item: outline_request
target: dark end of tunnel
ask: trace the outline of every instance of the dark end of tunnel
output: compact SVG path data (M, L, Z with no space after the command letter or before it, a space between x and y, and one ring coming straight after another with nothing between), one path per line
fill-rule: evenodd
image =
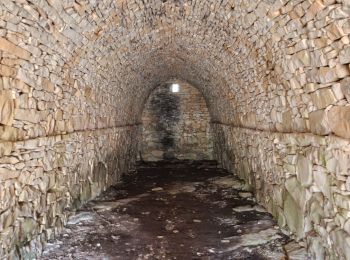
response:
M180 119L181 114L180 103L180 98L175 94L171 92L168 85L160 87L159 93L158 91L155 96L153 96L150 102L151 106L150 105L152 115L159 120L156 121L156 130L161 136L160 142L163 150L165 151L163 157L165 159L171 159L175 158L174 151L176 149L175 144L175 130L176 126Z

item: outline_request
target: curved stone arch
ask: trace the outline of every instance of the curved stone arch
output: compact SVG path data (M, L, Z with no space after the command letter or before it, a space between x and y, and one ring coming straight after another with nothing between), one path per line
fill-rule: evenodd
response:
M197 85L193 81L189 81L181 77L172 76L170 77L164 81L158 82L154 85L148 91L146 96L145 94L143 99L141 99L141 103L138 99L138 101L141 105L140 104L141 111L137 113L139 114L137 115L141 115L143 110L144 110L146 102L148 101L151 94L160 86L173 83L179 83L180 85L184 83L185 84L187 84L194 88L198 90L199 92L203 97L205 101L207 107L209 111L209 113L211 112L209 108L210 100L210 98L204 94L203 89Z
M211 120L208 107L204 97L199 88L179 79L171 78L153 88L144 105L142 113L140 116L140 123L142 126L139 154L142 161L149 161L169 159L179 159L204 160L213 159L213 141L211 127ZM178 93L173 93L171 87L175 83L180 85Z
M127 43L126 44L130 43L130 40L126 39L123 40ZM223 32L220 30L215 30L214 28L213 32ZM144 56L141 53L136 54L140 57ZM103 34L102 32L98 39L101 39L102 36L103 38ZM140 41L138 41L139 43L144 42L142 39L137 39ZM216 87L220 87L221 84L216 84L215 83ZM203 49L204 49L203 53L205 53L206 48L204 45ZM203 60L206 60L204 59L209 57L207 56L203 56ZM129 45L128 47L130 50L128 51L131 52L132 52L132 47L131 50ZM123 49L123 47L122 46L118 46L118 48ZM131 57L127 55L127 59L130 59ZM217 67L223 67L219 65L218 66L214 66L214 68ZM220 48L216 51L220 52L221 49ZM147 34L143 37L146 38L147 38ZM157 31L159 29L154 29L154 31ZM183 37L182 39L181 37L181 41L184 41ZM180 30L174 32L177 33L179 33L177 32L182 30ZM231 81L228 78L227 82ZM225 41L229 41L227 38ZM216 70L216 73L220 71ZM183 34L181 31L180 35ZM195 25L193 26L196 26L196 23L194 23ZM201 49L199 48L195 47L198 49ZM193 22L193 20L190 21ZM211 46L210 45L206 45L209 46ZM194 21L196 21L195 19ZM121 38L123 38L122 36ZM126 36L125 38L127 38ZM214 36L213 38L215 38ZM220 38L219 36L218 38ZM101 40L97 40L99 41ZM208 43L210 44L210 42ZM214 48L213 50L215 50ZM214 85L213 83L212 85Z
M187 65L186 69L182 69L182 72L181 72L177 72L176 75L169 73L170 75L174 77L175 76L179 77L179 76L187 73L182 73L185 71L187 71L188 72L192 70L187 68L189 67ZM140 62L136 63L139 67L143 68L148 67L151 65L151 62L148 62L147 59L146 60L144 56L144 61L147 61L148 63L148 65L141 65L144 63ZM224 84L213 84L212 82L212 85L216 85L215 87L211 88L212 89L205 92L211 91L216 91L216 88L218 88L226 85ZM155 78L155 79L160 76L158 75L157 76L157 72L159 74L159 71L162 71L165 75L164 70L161 70L155 69L154 73L153 71L154 76L148 78ZM195 75L199 75L203 74L203 70L203 69L196 70L198 69L196 69L195 71L190 74ZM175 63L175 65L173 61L172 68L175 66L177 67L181 66L180 62ZM225 88L218 92L221 92L221 97L225 95L222 95L225 90ZM186 63L190 63L190 61L191 60L182 58L182 60L186 60ZM144 77L143 77L141 82L144 86L145 84ZM203 82L205 82L208 80L200 80L203 83L201 84L199 85L204 85ZM171 56L174 61L174 59L176 60L177 58L173 56L175 55ZM229 80L222 79L221 82L226 81L226 82ZM132 64L133 59L130 59L130 64ZM157 59L158 58L149 59L152 61ZM207 68L206 71L208 72L210 69L211 68ZM165 56L167 56L167 54L163 54L163 58ZM209 65L208 66L212 68L214 66ZM213 75L216 73L214 72L210 73ZM217 75L215 77L217 78L221 76ZM213 78L212 76L206 77L209 78ZM195 79L190 79L193 81L195 81ZM159 56L159 53L155 54ZM213 97L214 95L209 95ZM208 83L204 84L207 85L208 85ZM220 95L215 95L217 96L219 96ZM207 64L209 64L208 61ZM206 73L204 73L204 74L208 74ZM152 87L152 85L149 86ZM135 92L137 90L136 88Z
M262 192L256 186L260 199L268 206L275 206L264 200L264 194L276 193L276 205L280 202L278 195L287 193L297 201L299 196L287 188L303 186L300 191L311 191L309 185L315 171L331 184L346 186L338 166L338 158L348 158L349 118L349 1L277 1L271 0L255 1L217 0L201 1L144 1L136 0L74 1L40 0L26 1L4 0L0 2L1 24L5 26L1 33L1 91L5 91L0 106L6 127L0 125L1 156L16 157L23 149L34 150L39 146L46 151L39 159L49 163L44 168L45 178L62 169L48 154L63 150L68 155L64 158L75 158L74 148L79 155L77 162L89 160L107 146L112 154L115 150L122 155L119 169L126 170L126 160L130 160L135 149L132 141L137 139L136 123L143 99L153 86L174 76L182 75L183 79L201 87L208 100L218 134L224 133L227 144L218 143L219 153L234 151L237 159L227 156L222 164L262 181ZM318 235L315 241L325 246L329 256L342 250L337 241L346 241L343 223L341 218L329 220L340 232L327 234L313 230ZM81 182L58 176L57 185L67 188L73 183L79 188L86 180L88 175L83 167L65 165L67 173L78 169ZM300 179L295 168L305 169L310 178ZM269 209L283 219L282 204L278 207ZM340 205L347 199L346 195L333 193ZM329 215L328 209L322 204L317 207L323 216ZM19 171L6 171L5 178L18 176ZM46 201L47 190L33 197ZM56 195L64 201L70 201L65 196L66 190ZM28 166L22 171L41 175ZM325 193L325 201L330 192L321 188L318 194ZM305 218L310 217L306 211L297 213ZM277 190L272 190L275 182L281 184ZM331 208L331 214L336 214L340 210ZM15 227L21 227L21 219L12 219L19 222ZM78 142L91 144L81 148ZM286 152L291 147L290 156L286 158ZM287 178L289 187L283 186ZM5 105L15 103L15 108ZM1 247L11 249L11 244ZM172 73L171 67L176 68L176 73ZM171 65L163 66L169 60ZM21 237L16 230L15 237ZM8 189L3 184L1 190Z

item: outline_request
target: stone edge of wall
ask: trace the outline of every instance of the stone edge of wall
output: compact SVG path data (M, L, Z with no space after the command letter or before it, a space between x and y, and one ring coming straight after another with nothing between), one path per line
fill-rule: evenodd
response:
M271 132L239 127L216 122L212 122L212 126L214 138L214 156L222 167L236 174L248 182L253 189L256 197L276 219L280 227L291 234L298 241L306 246L313 259L332 259L336 257L342 259L350 259L350 242L349 238L350 222L346 217L350 210L349 198L350 190L349 164L350 150L350 141L333 135L325 136L320 136L309 133L293 133Z
M11 248L7 248L7 252L3 251L1 256L10 259L15 258L32 259L40 256L46 242L62 232L62 230L67 222L68 216L82 205L100 194L100 193L120 180L121 175L127 172L133 165L136 159L136 155L140 128L139 124L83 131L78 131L71 133L45 137L41 137L22 141L4 142L0 142L0 147L1 157L11 156L15 153L20 154L24 151L27 153L40 147L46 147L42 149L51 149L55 150L54 146L58 143L63 146L64 154L68 146L73 145L74 148L79 147L83 159L77 162L67 162L69 159L62 161L62 168L55 169L56 172L61 170L67 165L65 174L73 174L72 169L78 170L78 179L88 177L87 183L81 184L80 182L79 192L68 199L66 195L62 195L62 200L67 201L65 207L62 206L62 212L58 211L60 221L54 222L54 226L43 227L41 223L36 226L36 230L23 235L26 240L22 241L15 241L17 237L14 233ZM43 196L48 200L48 195L53 195L47 191ZM54 172L49 170L42 175L49 175ZM82 163L89 164L88 167L79 167ZM67 191L71 197L74 193L71 189ZM4 185L6 180L2 179L0 185ZM68 166L69 163L74 163L73 167ZM7 180L16 180L15 178L11 177ZM90 184L86 189L85 184ZM16 223L21 226L21 221ZM106 147L106 149L98 149L102 147ZM75 150L67 153L75 153ZM49 210L43 214L49 214ZM53 161L48 164L54 164ZM57 195L57 199L61 195ZM7 241L11 241L10 237ZM103 170L100 166L103 165Z

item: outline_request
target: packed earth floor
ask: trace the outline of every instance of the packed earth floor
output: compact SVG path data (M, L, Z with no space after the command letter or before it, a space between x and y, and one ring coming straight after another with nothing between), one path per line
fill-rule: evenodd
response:
M307 259L304 249L282 232L277 226L271 215L255 202L253 194L248 191L244 183L235 176L217 167L217 163L210 161L166 161L155 163L139 163L136 171L125 176L120 184L112 187L94 200L88 203L70 218L64 233L46 246L42 259L179 259L183 260L192 259L295 259Z

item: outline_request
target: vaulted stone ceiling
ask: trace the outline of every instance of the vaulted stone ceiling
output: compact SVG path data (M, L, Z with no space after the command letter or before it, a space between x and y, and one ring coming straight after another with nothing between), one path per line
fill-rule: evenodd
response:
M101 99L110 99L104 105L112 107L123 107L129 109L117 109L115 116L120 123L135 122L151 89L172 77L184 79L199 87L205 95L211 111L213 119L228 123L245 116L250 112L254 113L259 110L259 119L265 129L269 127L272 95L278 91L286 91L287 86L282 86L281 71L276 72L275 63L282 67L283 50L299 41L300 37L286 41L301 25L287 19L292 5L283 6L281 2L276 3L249 1L101 1L92 2L78 1L32 1L32 4L18 1L16 6L9 1L2 1L4 16L17 20L22 15L27 21L19 25L17 30L25 30L23 38L18 34L16 41L32 53L30 62L51 66L49 77L54 84L61 84L62 91L71 90L73 85L79 90L85 91L90 87L93 95ZM36 81L41 80L40 66L31 78ZM24 74L32 73L22 64ZM46 52L50 59L46 60L41 54ZM30 45L25 41L29 38L32 42ZM272 20L281 13L279 19ZM39 23L32 28L33 22ZM274 78L277 84L271 83ZM23 79L29 84L29 79Z
M117 120L119 124L131 124L138 121L146 99L152 88L171 78L181 78L200 88L206 98L214 121L270 130L310 132L308 116L314 107L322 108L340 99L324 88L326 99L323 103L318 96L301 90L302 85L310 84L311 92L315 90L314 84L323 83L322 87L345 76L332 71L321 49L334 42L334 50L342 49L346 41L341 39L349 30L346 11L341 6L329 8L321 2L313 3L298 1L159 1L15 1L2 1L3 16L9 19L7 27L17 27L8 36L32 54L29 59L21 64L20 77L29 84L31 79L37 82L48 76L54 84L60 86L62 92L75 90L79 93L85 91L96 98L91 108L102 103L106 110L115 114L114 119L103 110L96 120ZM25 65L32 62L51 67L49 75L39 66L34 73ZM313 27L315 20L324 26L323 30L318 31ZM312 67L321 67L325 69L320 71ZM20 17L26 19L18 25Z
M296 179L296 167L311 173L321 171L319 167L326 167L330 184L344 192L337 197L337 203L349 211L345 194L347 180L342 173L348 171L349 157L347 147L350 136L349 110L350 94L349 86L350 40L350 0L260 0L208 0L204 1L194 0L92 0L88 1L70 0L1 0L0 5L0 48L1 52L0 75L0 151L3 181L0 188L0 213L17 211L23 189L29 189L28 178L16 179L23 172L45 179L47 186L24 194L34 194L25 208L44 216L40 225L57 227L57 218L64 223L64 205L70 205L79 197L81 201L90 197L84 187L91 187L95 194L107 186L108 181L97 188L90 183L97 176L94 170L100 161L109 167L108 176L115 169L122 173L132 164L137 144L137 129L145 102L155 87L174 78L186 81L197 87L206 99L214 126L218 156L226 168L238 170L260 190L260 199L277 216L286 215L283 199L290 203L289 195L293 197L305 219L310 207L303 205L285 182ZM328 216L340 231L330 238L315 227L320 239L315 241L345 241L343 215L338 217L339 210L336 206L320 216ZM42 232L35 229L29 238L18 230L24 219L13 217L4 228L15 229L16 239L3 242L5 251L18 241L29 240ZM46 223L46 217L39 205L40 198L49 196L47 191L58 189L50 208L52 215ZM303 185L298 194L317 191L297 175L298 179L293 187ZM294 220L284 220L294 233L303 233L300 226L292 228ZM325 210L326 203L319 203L318 211ZM272 202L280 208L275 208L266 194L273 194ZM337 247L332 244L327 250L332 253ZM15 156L19 163L9 166ZM46 151L37 155L37 149ZM67 204L57 202L64 198ZM333 139L333 134L343 139ZM90 162L86 166L79 162Z
M111 93L115 92L115 87L127 96L131 93L136 94L131 98L137 103L129 102L128 97L121 98L128 105L139 115L145 100L152 88L172 77L184 79L199 87L205 96L210 107L213 119L225 122L232 122L235 116L245 116L242 111L252 98L261 95L254 103L264 103L263 98L267 96L269 86L266 84L273 75L267 75L269 63L274 63L273 52L277 55L275 50L285 47L283 43L277 41L274 47L268 39L272 37L272 33L267 31L274 25L266 15L273 17L282 4L273 6L263 2L257 5L254 1L243 3L208 1L186 1L182 2L170 1L131 2L129 1L116 3L106 25L102 26L98 29L98 38L87 48L86 53L91 56L89 67L95 66L97 60L101 69L110 76L104 76L114 82L100 85L108 85L111 89ZM257 13L251 12L257 8ZM250 26L255 22L256 26ZM255 85L261 85L257 89ZM114 73L115 77L109 75Z

